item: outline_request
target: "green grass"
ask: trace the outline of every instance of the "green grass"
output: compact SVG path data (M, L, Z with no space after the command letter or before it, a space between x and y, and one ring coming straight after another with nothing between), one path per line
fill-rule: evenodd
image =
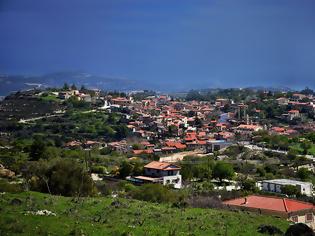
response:
M315 155L315 145L313 144L312 144L310 149L308 149L308 154Z
M0 225L0 235L109 235L118 236L128 232L133 235L225 235L226 226L228 236L236 235L260 235L257 231L257 227L262 224L268 224L273 225L285 231L289 224L286 220L281 219L270 216L262 216L251 213L220 210L191 208L183 209L172 208L168 205L148 203L134 200L106 198L101 197L97 198L85 198L76 203L73 199L59 196L51 196L45 194L30 192L16 194L8 193L0 196L0 206L1 210ZM57 214L57 216L37 216L25 214L28 211L33 211L47 209ZM22 205L12 205L11 201L16 198L22 201ZM120 201L117 205L111 204L115 201Z
M298 152L299 153L303 152L303 150L300 145L299 143L296 143L292 145L291 144L290 149Z
M42 101L50 101L59 102L62 100L58 98L54 95L48 95L46 96L42 96L40 97Z

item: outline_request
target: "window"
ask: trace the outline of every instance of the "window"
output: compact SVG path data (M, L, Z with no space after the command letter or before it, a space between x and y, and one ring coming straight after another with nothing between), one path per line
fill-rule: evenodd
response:
M292 216L291 219L293 222L298 222L298 216Z
M313 220L313 214L311 213L307 213L305 217L305 221L308 222L314 221Z

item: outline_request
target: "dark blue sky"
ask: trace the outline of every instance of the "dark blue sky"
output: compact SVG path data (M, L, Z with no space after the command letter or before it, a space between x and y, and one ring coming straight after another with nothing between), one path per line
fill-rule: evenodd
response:
M207 87L238 87L262 85L266 86L315 87L315 0L159 0L0 0L0 72L18 74L40 74L66 70L77 70L99 75L125 78L133 80L149 81L179 88L188 87L194 88Z

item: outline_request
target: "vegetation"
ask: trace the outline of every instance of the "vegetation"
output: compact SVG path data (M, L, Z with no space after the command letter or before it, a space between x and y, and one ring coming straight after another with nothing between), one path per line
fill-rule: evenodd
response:
M169 205L151 203L134 200L129 200L117 198L82 198L76 199L30 192L16 194L5 194L1 195L1 207L0 230L1 235L111 235L193 235L223 235L227 232L228 235L257 235L257 229L262 224L275 226L285 232L289 225L288 221L270 216L265 216L248 213L209 209L188 208L184 211L177 208L170 208ZM34 215L40 210L47 210L57 215L46 216Z
M42 160L38 162L33 162L29 163L27 167L24 171L24 175L28 184L30 185L31 190L66 196L87 196L95 194L95 189L94 184L89 174L76 160L66 159L54 159L49 161Z

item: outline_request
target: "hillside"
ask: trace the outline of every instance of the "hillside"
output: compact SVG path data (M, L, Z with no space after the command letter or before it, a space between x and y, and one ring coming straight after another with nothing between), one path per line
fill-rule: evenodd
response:
M142 89L145 88L144 82L140 84L136 81L122 78L115 78L103 76L93 75L85 73L79 72L58 72L54 73L34 76L18 75L8 75L0 74L0 95L3 96L10 94L8 93L35 88L60 87L66 82L70 84L74 83L78 86L84 85L89 88L96 88L104 90L117 90L121 91L126 90Z
M223 210L203 209L183 209L173 208L166 205L156 204L133 200L106 198L87 198L77 201L73 198L69 198L58 196L53 196L32 192L26 192L17 194L5 193L0 196L1 207L0 228L0 235L116 235L230 235L260 235L257 231L257 227L262 224L268 224L273 225L285 231L289 224L287 221L269 216L261 216L244 212L232 212ZM56 214L56 216L44 216L34 215L32 213L46 209Z

